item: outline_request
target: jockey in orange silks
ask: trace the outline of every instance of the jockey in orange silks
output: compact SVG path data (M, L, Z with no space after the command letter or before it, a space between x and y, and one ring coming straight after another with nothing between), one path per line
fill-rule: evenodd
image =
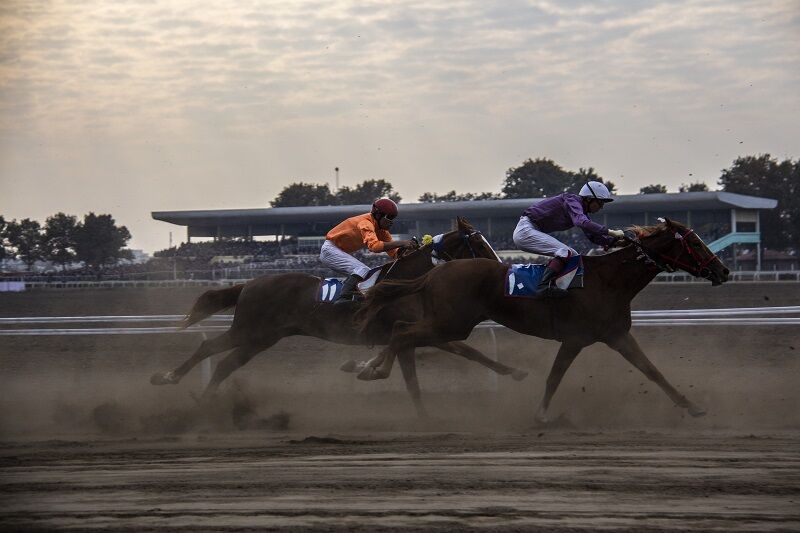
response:
M548 263L537 290L537 294L548 289L565 265L568 258L578 253L548 233L579 227L591 242L599 245L610 246L623 236L623 231L610 229L589 219L587 214L595 213L602 209L605 203L613 201L609 190L602 182L590 181L583 185L579 194L564 193L543 200L532 205L524 211L513 234L514 243L520 250L553 257ZM554 286L553 291L561 291Z
M351 299L358 294L357 284L365 279L371 269L350 254L365 247L372 252L386 252L392 257L396 257L397 249L413 245L410 240L393 241L389 231L398 212L398 208L395 202L388 198L381 198L373 203L371 212L346 219L328 232L320 253L320 261L333 270L347 275L340 293L334 300Z

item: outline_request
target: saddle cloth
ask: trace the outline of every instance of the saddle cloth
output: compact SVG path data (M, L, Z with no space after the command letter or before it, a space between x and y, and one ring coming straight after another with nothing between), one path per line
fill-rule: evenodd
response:
M317 294L317 300L320 302L331 302L342 291L343 280L336 278L325 278L321 280ZM368 289L376 283L379 272L382 267L378 266L371 269L368 274L365 280L358 284L358 288L363 291Z
M546 267L544 264L513 264L507 271L505 282L505 295L516 297L534 297L538 286ZM583 288L583 267L582 256L577 255L569 258L564 268L554 282L561 289Z

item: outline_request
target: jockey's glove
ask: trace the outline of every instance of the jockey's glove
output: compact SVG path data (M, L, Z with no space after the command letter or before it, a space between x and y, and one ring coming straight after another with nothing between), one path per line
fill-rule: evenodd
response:
M621 239L624 237L624 233L622 230L610 229L609 228L608 233L609 235L617 239Z

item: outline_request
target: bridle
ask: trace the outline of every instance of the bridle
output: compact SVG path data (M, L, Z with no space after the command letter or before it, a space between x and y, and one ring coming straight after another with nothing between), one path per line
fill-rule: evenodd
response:
M475 235L479 236L494 254L498 261L500 260L496 253L480 231L478 230L473 230L469 232L461 232L461 238L465 247L468 249L473 259L478 257L471 240ZM439 261L449 261L454 259L451 254L450 254L443 249L443 238L444 234L440 234L433 237L431 257Z
M679 231L675 231L675 239L680 241L681 247L677 254L673 257L646 246L637 238L631 238L626 236L625 240L631 243L639 252L645 256L648 261L662 271L671 272L681 269L696 277L708 278L711 273L707 266L715 260L722 262L716 254L711 253L707 258L703 259L694 248L692 248L688 242L688 238L692 235L696 235L693 229L688 229L684 234ZM696 263L693 265L681 260L681 256L686 252Z

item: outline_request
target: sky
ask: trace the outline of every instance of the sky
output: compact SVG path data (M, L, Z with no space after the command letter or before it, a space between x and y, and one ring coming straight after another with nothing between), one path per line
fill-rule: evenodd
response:
M388 179L406 202L414 202L423 192L500 192L506 171L530 158L549 157L568 170L591 167L625 193L636 193L644 184L661 183L676 191L681 183L704 181L714 188L721 171L738 156L768 153L779 159L800 157L800 0L629 2L451 0L447 1L201 1L117 0L23 1L0 1L0 216L40 220L60 211L80 217L89 212L110 213L134 235L128 247L152 252L185 239L185 229L151 219L151 211L266 207L286 185L299 181L334 184L334 167L340 167L340 185L352 186L367 179Z

